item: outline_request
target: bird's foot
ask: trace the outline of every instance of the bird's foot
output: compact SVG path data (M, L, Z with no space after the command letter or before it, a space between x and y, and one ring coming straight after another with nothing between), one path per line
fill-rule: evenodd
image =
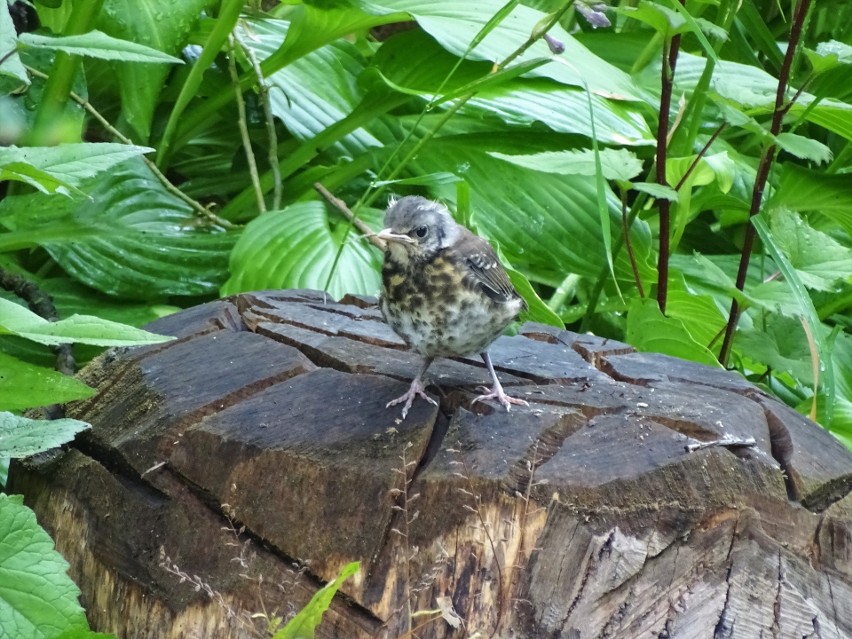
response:
M479 389L485 391L485 393L474 398L471 403L471 406L478 402L492 399L496 399L499 403L505 407L507 412L510 412L511 405L516 405L529 406L528 402L522 399L512 397L506 394L499 383L490 389L486 387L479 387Z
M412 382L407 392L401 396L388 402L385 407L387 408L404 402L402 413L402 419L405 419L413 403L414 399L418 396L424 399L433 405L438 406L437 402L426 394L425 387L419 378L415 378Z

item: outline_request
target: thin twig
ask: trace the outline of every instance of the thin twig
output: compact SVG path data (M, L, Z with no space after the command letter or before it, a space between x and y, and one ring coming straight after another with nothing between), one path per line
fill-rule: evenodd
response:
M154 175L167 191L187 204L201 216L205 218L211 223L223 228L230 229L239 227L229 221L219 217L201 204L184 193L179 188L172 184L169 180L159 169L154 162L143 155L142 159ZM86 111L90 115L97 120L102 127L115 138L125 144L134 145L133 141L115 128L93 107L89 101L73 92L69 92L69 97ZM36 69L25 65L26 70L32 75L46 80L48 75Z
M639 271L638 266L630 237L630 223L628 217L626 201L626 193L624 189L621 189L620 194L622 218L622 229L624 241L636 285L640 298L644 298L645 294Z
M236 33L235 38L253 69L257 78L257 91L263 108L268 140L268 159L273 177L273 189L272 210L280 210L283 190L282 180L277 151L278 143L274 117L271 106L269 87L266 82L259 62L254 52Z
M234 36L230 35L228 40L229 44L228 67L229 74L233 85L238 113L238 119L237 123L245 153L251 181L254 189L258 210L261 214L267 211L263 191L261 187L255 158L247 125L245 102L240 85L240 80L236 65L236 49Z
M688 168L675 187L674 191L679 191L700 161L705 155L712 144L726 127L727 123L723 122L711 136L693 160Z
M1 66L9 59L15 54L18 52L17 48L13 48L5 54L0 57L0 66Z
M384 252L385 245L385 241L376 236L375 232L371 229L350 210L344 202L335 196L324 187L320 182L314 183L315 190L326 200L342 213L372 244Z
M756 229L750 220L761 211L763 195L777 151L777 145L773 143L767 146L761 156L755 179L749 213L749 222L746 228L735 286L739 291L743 292L756 234ZM792 105L792 101L785 105L787 88L793 59L797 50L803 24L809 8L811 0L799 0L791 26L790 35L779 76L777 91L770 131L773 138L780 133L784 115ZM725 366L731 351L734 335L741 311L737 298L733 298L723 341L718 358L720 363Z

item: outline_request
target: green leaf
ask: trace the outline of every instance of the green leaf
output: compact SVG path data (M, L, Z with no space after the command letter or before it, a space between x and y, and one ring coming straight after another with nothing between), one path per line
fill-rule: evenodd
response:
M670 187L655 183L641 182L631 182L629 187L652 196L653 197L659 199L666 199L673 202L678 202L678 195L676 191Z
M173 340L173 337L158 335L137 328L91 316L77 315L53 322L46 320L19 304L0 298L0 334L16 335L47 345L54 345L73 342L105 346L129 346L160 343Z
M839 243L828 235L813 228L797 214L784 209L774 209L770 211L769 224L774 240L796 270L803 284L808 288L825 291L835 291L839 281L852 279L852 249Z
M800 319L770 314L762 322L760 328L737 331L735 342L736 349L750 358L777 371L786 371L803 384L813 385L813 372L808 341Z
M825 412L830 420L834 410L836 392L834 378L834 371L829 342L825 339L824 330L812 301L799 277L797 272L789 262L776 242L762 215L755 215L751 220L761 240L779 268L797 301L801 310L801 315L806 323L816 346L820 370L822 371L821 388L825 396ZM830 429L832 423L828 421L822 425Z
M322 615L329 607L334 596L343 584L344 581L357 572L360 566L360 562L351 562L345 566L335 580L327 584L314 595L305 607L280 630L273 635L273 639L314 639L316 628L322 620Z
M832 415L827 417L819 411L820 407L824 410L824 406L818 404L819 423L831 423L830 430L839 437L852 449L852 336L845 332L841 332L836 335L831 351L835 374L837 394L837 400Z
M105 0L104 5L97 18L97 27L109 35L152 47L172 55L178 55L185 45L192 30L206 6L210 5L209 0L182 0L178 3L171 0ZM151 124L165 81L172 69L160 64L112 62L105 79L111 85L103 88L114 92L117 80L121 103L121 116L134 130L140 140L149 140Z
M324 205L317 201L307 201L293 204L280 211L272 211L259 216L246 226L231 255L230 268L231 276L221 289L223 295L246 291L281 288L303 288L324 289L330 270L348 223L337 215L331 219ZM339 298L348 293L376 294L380 285L379 275L381 256L378 251L369 247L365 239L350 232L328 290L332 297ZM374 211L370 220L362 209L361 218L378 226L381 213Z
M529 309L522 315L522 322L527 320L561 328L565 327L564 323L558 315L543 301L525 276L512 268L506 267L506 271L514 287L526 301Z
M71 184L49 173L22 162L11 162L0 166L0 180L16 181L25 183L46 194L59 194L70 196L72 192L79 195L85 195Z
M642 0L635 6L618 7L618 12L626 17L639 21L650 26L656 31L666 37L686 31L686 20L677 12L659 4Z
M58 447L73 440L76 434L92 427L88 423L73 419L41 420L35 420L15 415L8 412L0 412L0 457L23 458Z
M329 3L325 6L308 3L302 3L289 8L288 16L292 19L286 30L286 39L279 40L277 47L263 63L262 68L266 77L311 52L352 33L364 32L379 25L404 21L406 16L391 12L381 12L380 16L367 13L348 3ZM250 47L253 37L249 37L247 43Z
M714 344L717 349L722 344L718 338L726 323L727 317L720 309L719 305L711 295L698 293L689 290L677 276L676 271L671 271L670 276L670 284L667 298L666 313L668 317L679 320L691 338L700 344L708 346Z
M292 19L287 32L287 40L277 40L277 49L260 64L264 77L268 77L311 51L350 34L360 32L382 24L399 22L405 19L406 15L390 12L379 12L383 15L369 15L352 6L325 2L322 7L300 3L295 6L288 6L285 10ZM220 91L193 107L179 123L181 141L188 139L198 128L217 116L233 98L232 92ZM256 85L255 74L252 69L246 73L241 83L244 88ZM243 39L248 46L252 46L253 33L249 31ZM387 105L381 114L397 105Z
M0 76L4 76L12 79L12 81L20 86L27 86L31 83L19 55L15 51L17 44L17 33L9 12L11 5L7 4L6 8L0 7L0 51L0 55L5 56L8 51L13 53L0 64Z
M821 42L817 45L816 50L804 49L804 53L813 67L813 72L816 74L824 73L839 66L852 64L852 46L835 40L825 42Z
M95 395L95 390L73 377L68 376L48 368L27 363L0 351L0 410L20 410L83 399Z
M53 147L0 147L0 181L16 179L27 183L45 193L57 192L67 194L68 190L78 191L77 187L85 180L128 159L155 150L148 147L111 143L81 143L77 144L65 144Z
M738 105L748 108L773 106L779 81L760 67L720 59L716 62L713 73L712 89L716 93ZM674 78L676 90L691 91L698 85L706 64L706 58L681 51L678 56L677 71ZM643 74L653 75L659 83L659 63L644 70ZM788 97L792 97L793 89L788 92Z
M365 62L354 45L343 39L306 54L267 78L270 85L270 102L273 114L281 120L294 136L301 140L310 139L353 112L363 99L364 93L354 80L365 68ZM287 32L288 23L280 20L244 18L248 34L243 39L246 45L251 48L259 60L264 60L274 53ZM351 155L363 153L370 147L381 145L379 139L367 130L359 129L346 137L338 150Z
M569 272L596 279L607 260L598 211L598 194L594 181L582 176L563 176L532 171L492 157L489 152L520 154L531 152L523 142L500 136L459 136L452 139L443 138L434 140L421 151L412 168L415 173L451 170L460 173L470 185L472 206L484 235L498 243L512 265L534 281L557 286ZM650 251L650 233L647 223L637 219L630 230L642 277L650 277L653 271L646 259ZM621 222L620 200L607 188L606 201L612 222L613 233L620 233ZM615 261L616 273L622 280L633 281L632 269L623 250ZM446 187L438 187L432 193L452 202L456 192Z
M596 175L596 166L594 150L589 149L580 149L571 151L545 152L529 155L509 155L497 152L488 153L489 155L526 168L547 173L592 176ZM601 149L599 155L604 178L608 180L621 180L628 181L642 172L642 163L633 152L622 149Z
M139 327L181 310L177 306L165 304L134 303L127 300L105 295L65 277L56 277L45 279L37 279L39 287L52 298L60 317L68 317L74 314L89 314L116 322Z
M188 104L197 93L202 81L204 73L209 69L227 41L239 18L243 4L242 0L221 0L218 15L213 28L209 35L200 55L193 65L182 87L170 114L158 147L157 164L162 167L166 164L173 151L172 145L179 121Z
M418 24L447 50L456 55L490 62L501 61L527 41L546 14L525 5L515 6L510 15L495 26L475 49L468 53L469 46L493 17L501 12L505 4L504 0L483 0L473 3L460 3L455 0L434 0L427 2L412 0L358 0L356 4L366 11L374 13L403 12L410 14ZM641 93L627 74L595 55L557 24L548 34L565 44L565 52L560 56L553 56L545 42L539 39L516 60L521 62L539 58L552 58L551 62L530 72L531 76L550 78L560 83L583 87L586 82L593 93L607 97L630 100L640 98Z
M822 143L814 139L788 132L784 132L776 136L776 140L781 148L796 157L820 164L830 161L832 157L832 153L829 147Z
M465 60L459 64L458 58L445 50L429 35L416 29L395 35L383 43L373 60L383 80L396 90L428 98L469 93L474 86L479 92L461 107L457 113L481 120L486 116L517 126L526 127L535 122L540 122L556 131L592 136L587 92L539 78L511 78L512 67L502 74L492 74L492 63ZM654 138L640 111L631 105L592 95L598 140L621 145L653 145ZM500 76L501 84L492 86L486 83L495 81L495 76Z
M45 531L37 524L35 514L25 506L21 496L0 494L0 603L0 634L17 639L41 639L60 636L63 632L86 631L88 627L84 612L78 601L80 591L67 575L68 564L54 548L53 542Z
M782 167L778 188L767 204L767 209L782 208L802 212L818 212L842 226L852 236L852 181L848 175L831 175L811 170L786 162Z
M0 234L0 252L38 245L44 247L66 272L78 280L102 292L132 299L154 299L168 295L203 295L217 292L226 275L227 256L236 238L234 233L215 228L205 228L190 206L167 191L140 160L130 160L81 184L81 188L90 195L91 201L59 199L38 193L5 198L0 204L0 222L13 232Z
M473 97L458 112L463 115L480 118L486 115L498 118L509 125L527 128L538 121L556 132L575 133L591 138L592 132L587 93L559 86L543 80L526 80L508 83L503 86L487 90ZM648 146L653 144L653 137L636 110L592 94L591 98L595 111L595 124L597 139L605 143L638 146Z
M634 298L630 304L627 319L626 340L639 351L660 353L701 363L718 368L719 364L713 353L693 338L679 319L664 316L660 311L656 301L648 298Z
M373 182L373 187L379 187L393 185L439 186L437 185L452 184L462 182L461 178L454 174L449 172L440 172L426 175L420 175L408 178L402 178L390 180L381 180Z
M63 36L52 36L30 33L24 33L19 36L20 43L29 47L62 51L69 54L117 61L179 64L183 64L182 60L152 48L132 42L112 37L102 32L95 30L84 34Z

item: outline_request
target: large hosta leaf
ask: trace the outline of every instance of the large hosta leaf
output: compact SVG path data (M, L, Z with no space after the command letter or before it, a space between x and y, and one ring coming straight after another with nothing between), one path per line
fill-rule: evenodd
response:
M508 124L526 127L537 121L556 131L592 136L588 97L584 91L558 84L547 79L509 79L498 86L489 86L481 90L460 109L459 113L480 119L484 116L493 116ZM457 91L461 87L492 74L489 63L466 61L456 68L457 58L440 47L431 36L415 30L398 34L384 43L375 58L375 63L384 78L397 89L430 97ZM591 99L594 110L596 137L603 142L627 145L653 144L654 139L639 111L624 103L593 95ZM412 55L418 56L419 64L412 64Z
M298 139L310 139L348 115L362 102L363 92L356 84L357 77L365 68L364 61L353 44L340 40L310 52L270 76L267 81L271 84L270 99L273 112ZM260 60L264 60L278 49L285 37L289 23L280 20L264 19L246 19L243 43L252 49ZM362 128L345 137L341 151L359 153L380 143L375 136Z
M7 198L0 203L0 222L13 232L0 235L0 251L40 244L74 278L102 292L137 299L153 299L169 295L199 295L215 293L225 278L228 254L236 238L234 233L206 227L188 205L168 192L140 160L131 160L83 184L82 188L92 200L71 200L38 193Z
M455 0L433 0L427 3L415 0L359 0L358 5L367 11L376 13L407 12L447 50L457 55L463 55L474 38L491 18L506 4L503 0L484 0L477 2L460 3ZM585 86L598 95L623 99L638 99L641 93L627 74L593 54L557 24L548 33L565 45L564 54L553 56L544 40L539 40L525 51L516 62L545 57L553 57L553 61L530 72L532 76L547 77L564 84L581 87ZM523 5L517 5L507 18L500 22L468 56L473 59L493 62L503 60L525 43L547 14Z
M711 91L725 99L742 106L752 115L758 114L767 115L773 110L779 81L760 67L720 59L715 66L710 84ZM826 98L813 107L815 97L804 91L790 108L789 114L794 118L804 114L806 119L844 137L848 140L852 139L852 105ZM676 90L691 92L698 84L706 64L706 58L682 52L679 54L675 79ZM638 80L641 84L650 88L659 86L660 64L658 60L644 69ZM788 87L787 97L792 98L796 93L795 87Z
M331 221L324 205L316 201L296 203L280 211L269 212L260 216L247 225L231 256L231 276L222 288L223 295L245 291L275 288L302 288L325 289L326 283L348 223L339 217ZM336 299L347 293L377 294L379 288L379 272L381 257L378 251L369 247L364 239L353 230L349 235L327 290ZM365 220L378 227L378 218L374 212Z
M713 366L720 366L712 352L694 339L680 319L662 315L656 301L648 298L634 298L631 303L627 324L627 341L641 351L661 353Z
M852 179L847 175L830 175L810 170L787 162L782 168L780 183L768 204L768 208L784 208L801 212L817 212L835 221L852 236Z
M155 48L176 56L185 43L202 10L210 4L210 0L184 0L177 2L170 0L105 0L103 9L98 16L97 27L111 35ZM164 83L171 70L167 65L138 63L112 63L112 83L117 82L121 95L121 114L141 140L148 140L152 117Z
M16 180L25 182L45 193L59 192L65 194L77 187L84 179L93 177L98 173L132 157L152 151L152 148L113 143L79 143L77 144L66 144L50 147L17 147L13 146L0 148L0 180Z
M774 209L770 216L770 227L774 238L797 272L803 283L808 288L825 291L834 291L841 281L852 281L852 250L836 241L828 235L813 228L799 215L784 209Z
M569 272L595 278L607 262L597 205L597 194L594 180L581 176L563 176L532 171L488 155L488 151L517 154L534 152L532 148L519 141L480 136L460 136L456 139L435 140L420 153L415 165L420 172L454 171L469 183L472 195L471 200L478 227L489 237L497 241L513 265L526 273L532 280L557 285ZM645 222L637 221L633 226L632 240L643 277L650 277L652 270L644 261L650 247L650 232ZM608 191L607 202L612 218L612 229L620 229L620 207L614 195ZM616 262L616 273L621 278L632 280L632 272L622 250ZM455 199L455 189L443 187L434 191L449 201Z

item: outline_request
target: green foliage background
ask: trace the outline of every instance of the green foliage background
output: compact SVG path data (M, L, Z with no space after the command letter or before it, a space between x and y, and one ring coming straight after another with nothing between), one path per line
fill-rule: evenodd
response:
M54 300L60 318L92 315L136 326L200 301L245 290L285 287L323 288L334 295L378 292L381 254L313 189L317 181L348 203L366 225L378 231L388 194L419 193L444 200L464 222L497 245L531 308L531 319L627 341L639 349L662 352L717 366L720 360L818 421L852 447L852 4L840 1L779 3L768 0L634 0L611 7L573 0L481 1L346 0L276 3L227 0L35 0L39 29L18 35L4 4L0 16L0 272L34 284ZM5 305L0 312L0 409L11 411L84 397L91 389L52 374L51 329ZM60 340L93 343L84 318L59 327ZM154 339L111 326L99 334L134 344ZM724 338L733 299L741 313L731 340ZM38 428L12 414L14 428ZM8 291L2 295L20 309L24 301ZM77 349L81 362L96 351Z

